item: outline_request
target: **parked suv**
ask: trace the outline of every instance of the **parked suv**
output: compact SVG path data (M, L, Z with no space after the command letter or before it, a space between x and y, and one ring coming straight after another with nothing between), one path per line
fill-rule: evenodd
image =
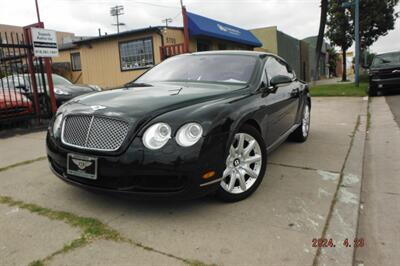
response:
M400 89L400 51L396 52L382 54L375 56L375 57L370 67L369 80L369 96L376 96L379 91L386 91L396 89Z

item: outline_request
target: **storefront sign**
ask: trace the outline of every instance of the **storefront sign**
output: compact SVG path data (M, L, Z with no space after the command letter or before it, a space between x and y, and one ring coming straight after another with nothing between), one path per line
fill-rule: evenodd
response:
M39 28L31 28L32 40L33 46L34 56L39 57L55 57L59 56L59 54L57 44L56 32L52 30L50 30Z

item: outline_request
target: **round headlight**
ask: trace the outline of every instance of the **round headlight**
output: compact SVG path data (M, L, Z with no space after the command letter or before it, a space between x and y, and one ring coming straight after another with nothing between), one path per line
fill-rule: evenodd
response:
M54 121L53 126L53 135L57 135L56 134L61 126L62 121L63 117L63 115L61 114L59 114Z
M201 125L197 123L189 123L184 125L178 130L178 131L176 135L176 141L180 146L187 147L194 145L201 137L203 133L203 129Z
M159 149L163 147L168 141L171 137L171 129L169 125L164 123L157 123L148 128L145 132L142 139L144 144L146 148L153 150Z

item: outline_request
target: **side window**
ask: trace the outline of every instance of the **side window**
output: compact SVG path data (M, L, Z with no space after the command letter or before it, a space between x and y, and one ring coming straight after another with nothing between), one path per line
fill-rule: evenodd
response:
M281 63L283 67L283 74L281 74L289 77L292 79L294 78L294 74L292 70L291 71L290 66L285 63Z
M287 76L291 78L294 78L294 74L289 70L289 66L288 65L284 63L279 61L273 57L270 57L267 61L266 65L268 77L268 81L269 81L274 77L278 75L282 75Z
M268 83L274 77L278 75L282 75L282 66L275 58L271 57L267 60L266 65L268 79Z

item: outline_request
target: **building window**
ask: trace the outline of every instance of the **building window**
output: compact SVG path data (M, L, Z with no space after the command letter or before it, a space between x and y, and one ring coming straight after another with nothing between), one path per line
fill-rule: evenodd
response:
M131 41L120 43L119 47L120 53L120 62L122 71L129 70L152 67L154 64L153 45L152 38L147 38L149 39L144 39Z
M197 51L199 52L203 51L207 51L211 50L210 47L210 42L209 42L205 40L197 40Z
M81 63L80 54L79 52L77 53L71 53L71 63L72 71L81 71Z
M223 43L219 43L218 46L218 50L227 50L227 45Z

